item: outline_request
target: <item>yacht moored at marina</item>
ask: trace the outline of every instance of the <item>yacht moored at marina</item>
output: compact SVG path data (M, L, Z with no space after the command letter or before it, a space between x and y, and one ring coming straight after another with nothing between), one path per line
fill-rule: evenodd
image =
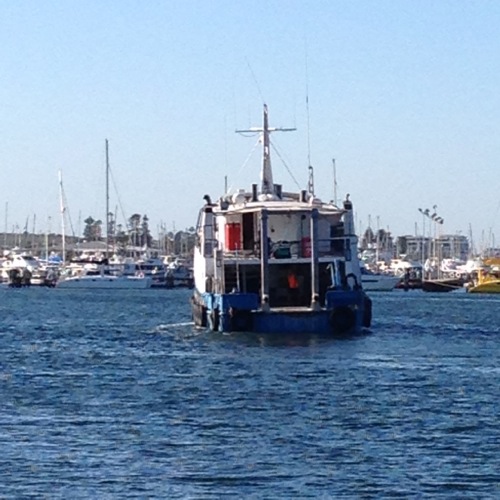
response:
M270 133L282 129L270 128L268 124L268 109L264 104L263 128L252 128L251 132L260 132L263 146L261 185L253 184L251 191L240 190L232 195L226 194L216 202L205 196L206 205L200 210L197 225L197 242L194 249L194 292L192 298L192 309L195 325L216 331L227 332L241 331L279 334L294 333L341 334L360 331L371 324L371 301L362 288L352 204L347 195L342 208L332 203L324 203L314 195L314 186L309 182L309 189L294 193L283 191L282 186L273 182L270 152Z
M390 291L394 290L397 285L401 282L402 278L393 274L381 273L374 272L364 267L361 267L361 281L363 289L367 292L372 291Z
M17 253L16 251L11 251L3 261L0 267L0 282L8 283L10 287L38 286L54 286L57 279L57 267L41 260L26 252Z
M106 263L74 263L66 268L56 283L57 288L67 288L114 289L141 289L150 288L152 284L152 278L144 276L128 275L118 271L115 266L110 266Z

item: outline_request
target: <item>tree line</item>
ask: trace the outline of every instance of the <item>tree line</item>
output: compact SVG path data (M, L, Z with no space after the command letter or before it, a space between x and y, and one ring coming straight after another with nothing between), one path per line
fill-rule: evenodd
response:
M109 213L107 226L108 234L106 235L106 227L101 220L97 220L90 216L84 220L84 225L83 238L88 241L99 241L106 238L114 243L148 248L152 246L153 240L149 226L149 220L147 215L134 214L128 219L126 228L121 224L117 224L113 213Z

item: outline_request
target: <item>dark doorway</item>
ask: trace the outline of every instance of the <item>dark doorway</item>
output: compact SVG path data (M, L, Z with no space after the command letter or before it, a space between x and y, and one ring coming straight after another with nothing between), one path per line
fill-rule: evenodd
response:
M254 236L254 213L244 213L242 218L243 234L243 250L254 250L254 243L255 245Z

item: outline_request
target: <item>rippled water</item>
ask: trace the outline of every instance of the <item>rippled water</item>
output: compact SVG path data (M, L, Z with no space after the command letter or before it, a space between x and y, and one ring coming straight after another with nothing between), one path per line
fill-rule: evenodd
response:
M500 432L499 428L500 346L499 297L457 293L433 295L415 291L373 294L374 320L371 332L348 338L229 336L200 332L191 325L187 290L88 291L2 288L0 294L0 498L248 498L348 498L395 497L500 498Z

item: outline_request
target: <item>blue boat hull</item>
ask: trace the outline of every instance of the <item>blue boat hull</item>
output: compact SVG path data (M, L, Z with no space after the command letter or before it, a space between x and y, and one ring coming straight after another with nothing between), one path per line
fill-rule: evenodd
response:
M324 306L317 309L306 307L287 307L271 308L266 311L260 307L258 294L246 293L216 294L209 293L201 294L195 292L192 298L192 308L194 321L197 326L206 327L212 331L227 332L247 332L280 334L284 333L333 334L344 334L360 332L364 328L369 327L371 323L371 301L362 290L349 291L341 290L333 290L326 293Z

